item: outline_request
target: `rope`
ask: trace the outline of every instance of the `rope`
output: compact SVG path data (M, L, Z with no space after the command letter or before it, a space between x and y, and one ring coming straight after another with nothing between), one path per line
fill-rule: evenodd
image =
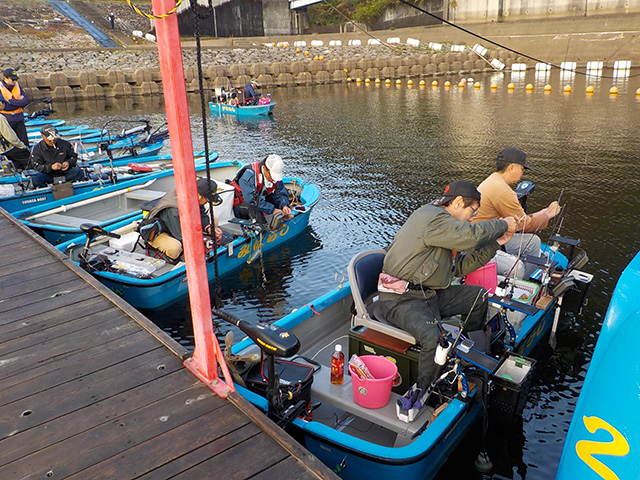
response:
M202 50L201 46L198 7L198 0L190 0L192 11L194 15L194 30L196 42L196 52L201 110L201 117L204 147L207 175L207 179L210 185L211 180L209 147L208 138L208 128L206 112L206 102L204 94L202 63ZM222 291L219 276L217 240L214 240L213 256L216 286L214 294L213 303L216 308L223 308L222 297ZM210 200L209 205L210 225L215 229L215 215L213 206ZM210 9L212 6L211 0L209 0ZM214 230L213 237L216 238Z
M127 4L138 14L149 19L161 19L166 18L176 12L183 0L176 0L175 6L165 14L156 15L150 14L143 12L137 7L133 5L132 0L126 0Z

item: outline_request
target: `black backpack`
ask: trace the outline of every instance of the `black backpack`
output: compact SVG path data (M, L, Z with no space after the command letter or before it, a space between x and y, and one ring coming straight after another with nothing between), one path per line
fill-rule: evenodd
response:
M152 242L156 237L162 233L167 231L166 225L164 223L160 218L155 217L151 218L147 216L138 224L137 231L145 242Z

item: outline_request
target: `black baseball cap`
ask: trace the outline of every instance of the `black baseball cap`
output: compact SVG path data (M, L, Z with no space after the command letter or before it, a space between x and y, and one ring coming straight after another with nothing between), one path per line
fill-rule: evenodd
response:
M46 125L41 128L41 134L47 139L51 141L54 140L59 137L59 135L57 129L52 125Z
M497 162L505 165L514 164L518 164L522 165L525 169L530 170L531 168L526 162L527 156L525 152L516 148L506 148L499 153L497 158Z
M434 205L439 206L448 202L459 196L466 198L471 198L480 202L481 195L474 184L466 181L458 180L460 181L455 181L446 186L442 196L433 202Z
M197 181L197 190L199 194L203 196L206 200L211 202L215 205L220 205L222 201L221 197L217 193L217 185L215 181L204 178L199 178Z
M8 68L4 70L3 75L4 78L10 78L13 80L18 80L18 75L15 69L11 68Z

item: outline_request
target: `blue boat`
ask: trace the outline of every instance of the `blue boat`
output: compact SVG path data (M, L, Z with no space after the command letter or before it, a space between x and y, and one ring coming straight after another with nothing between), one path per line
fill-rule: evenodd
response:
M57 127L64 125L66 123L65 120L59 119L48 119L43 116L42 117L26 118L25 121L25 125L28 129L32 127L37 127L39 128L45 125L51 125Z
M134 218L142 213L141 209L145 203L159 198L175 185L173 168L105 187L97 191L92 191L37 206L30 207L13 213L16 217L55 246L82 235L81 224L93 224L104 228L122 221ZM241 165L235 162L217 162L211 166L211 178L221 182L228 178L232 178ZM196 176L206 177L206 164L195 164Z
M271 115L276 104L276 102L272 101L268 104L262 105L235 105L224 103L209 102L210 113L220 116L223 115L234 115L239 118L246 118Z
M71 142L86 139L94 139L94 138L106 135L106 131L101 129L91 128L85 125L79 126L69 126L57 127L56 129L60 138L64 139ZM38 142L42 139L41 134L41 128L37 128L34 130L28 131L28 137L31 144L34 144Z
M440 381L431 393L442 395L413 413L397 409L402 403L402 392L408 391L417 374L417 351L411 335L386 323L377 307L377 278L382 266L385 250L373 250L356 255L348 267L349 281L279 320L273 324L285 330L274 332L281 340L292 334L300 340L300 351L289 351L284 361L272 369L280 374L279 392L271 399L265 398L266 385L256 388L255 367L247 366L245 359L260 352L258 343L274 346L263 338L254 344L249 328L242 328L242 322L233 321L248 337L232 348L229 365L238 375L242 375L248 387L235 385L239 392L281 425L286 424L296 438L301 438L306 448L345 479L376 479L401 478L405 480L433 478L455 447L481 416L483 409L478 388L464 387L466 378L477 385L482 385L483 375L490 375L496 387L489 395L489 419L505 419L523 408L527 387L524 378L529 378L534 361L525 357L552 329L564 286L587 257L581 256L570 263L559 253L551 255L558 262L555 288L542 276L540 284L515 279L511 296L490 296L490 313L493 342L503 341L508 351L499 359L477 351L467 342L456 348ZM388 403L380 408L365 408L354 401L354 394L365 395L361 386L354 388L345 363L344 381L340 386L330 382L331 356L337 343L349 343L347 362L351 355L381 355L395 362L399 373ZM308 367L313 372L310 387L292 372ZM271 367L263 367L262 380L272 382L268 374ZM304 395L301 402L295 397L310 389L310 401ZM268 347L262 347L262 353L270 363ZM455 327L450 333L452 341L457 334ZM260 363L256 377L260 380Z
M97 193L105 187L110 187L119 182L124 182L150 173L173 168L171 155L131 157L135 162L134 164L125 157L118 157L113 162L114 170L117 175L115 179L111 173L111 166L105 166L100 170L100 174L95 173L97 169L95 163L81 164L86 170L89 178L93 178L92 180L73 182L73 195L79 195L89 192ZM23 172L21 174L9 175L0 178L0 206L11 213L21 210L50 203L56 201L51 187L33 189L28 175ZM194 155L196 164L200 164L205 161L204 154L201 152ZM135 171L140 166L151 168L151 172ZM210 161L215 161L219 155L214 151L210 156Z
M636 479L640 475L640 428L635 416L636 408L640 408L640 394L638 379L640 368L637 342L640 318L640 254L637 254L622 273L612 296L567 435L557 473L556 480Z
M87 269L105 285L122 296L125 300L136 308L160 309L187 295L186 268L184 261L174 265L156 258L139 244L136 227L141 215L110 226L106 229L122 236L116 240L101 236L89 244L90 255L98 255L110 265L106 270ZM262 230L252 223L234 218L232 213L233 187L218 180L218 192L223 200L222 205L214 207L219 226L224 231L223 244L217 248L218 270L221 275L256 260L258 256L277 248L303 231L308 224L311 211L319 199L319 192L316 186L296 178L284 178L284 182L294 200L291 217L277 230ZM85 236L56 246L79 263L85 247ZM210 281L215 278L215 266L213 260L213 249L207 252L207 274Z

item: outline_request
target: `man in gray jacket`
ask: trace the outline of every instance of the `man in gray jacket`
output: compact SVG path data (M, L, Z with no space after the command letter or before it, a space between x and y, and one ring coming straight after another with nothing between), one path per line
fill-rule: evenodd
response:
M485 265L494 255L497 249L509 239L515 228L515 221L512 217L475 223L469 223L480 206L481 195L473 184L465 181L455 181L447 186L442 197L431 204L423 206L412 214L398 232L385 257L382 272L410 283L405 293L380 293L381 309L388 322L412 334L420 344L418 386L424 390L439 376L441 367L433 361L440 333L439 324L442 318L462 314L465 331L483 330L488 306L486 292L482 287L469 285L450 285L454 276L462 277Z
M15 169L22 170L26 168L28 164L30 156L30 152L25 144L21 141L4 116L0 114L0 155L3 155L13 162ZM0 101L0 109L4 103Z

